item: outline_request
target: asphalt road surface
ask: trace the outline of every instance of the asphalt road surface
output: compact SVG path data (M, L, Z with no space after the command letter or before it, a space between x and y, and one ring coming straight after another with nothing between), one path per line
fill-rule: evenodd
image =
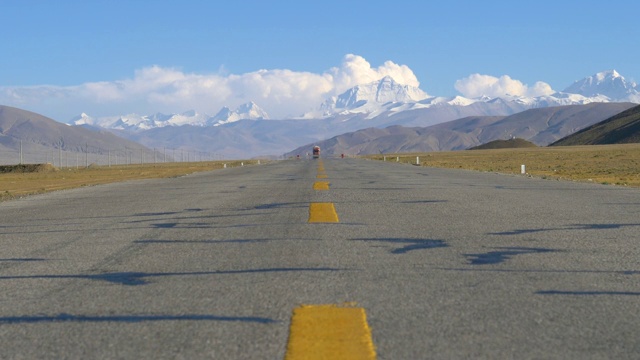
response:
M287 160L266 165L228 169L170 179L137 181L63 191L0 203L0 359L285 359L293 311L301 305L336 304L364 309L377 359L640 359L640 190L628 188L456 170L448 170L352 159ZM310 222L310 203L331 204L335 210L336 222ZM313 189L319 182L327 182L328 189Z

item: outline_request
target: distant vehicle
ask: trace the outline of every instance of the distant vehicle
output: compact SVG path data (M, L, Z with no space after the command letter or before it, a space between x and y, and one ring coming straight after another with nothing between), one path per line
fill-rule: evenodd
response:
M319 158L320 156L320 147L318 146L314 146L313 149L313 158Z

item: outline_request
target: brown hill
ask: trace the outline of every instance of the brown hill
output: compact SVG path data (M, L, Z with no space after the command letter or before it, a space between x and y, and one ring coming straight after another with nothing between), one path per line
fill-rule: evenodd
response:
M575 133L559 140L549 146L593 145L635 143L640 143L640 105L638 105Z
M534 143L520 138L512 138L514 139L502 140L496 140L477 146L469 148L469 150L497 149L516 148L525 148L538 147Z
M574 105L532 109L508 116L472 116L427 127L414 127L392 126L382 129L374 127L340 135L323 141L316 141L285 154L285 158L309 152L312 145L319 145L326 155L395 153L463 150L499 139L516 138L525 139L539 146L545 146L567 135L599 122L637 105L630 103L591 103L584 105Z
M23 154L30 156L24 162L46 162L46 154L55 151L98 154L104 155L112 151L116 151L139 154L143 152L147 154L147 158L151 158L153 154L145 147L135 142L121 138L107 131L92 131L83 127L66 125L44 116L28 111L12 107L0 105L0 162L9 163L17 163L19 159L16 154L22 149ZM120 155L121 160L125 157Z

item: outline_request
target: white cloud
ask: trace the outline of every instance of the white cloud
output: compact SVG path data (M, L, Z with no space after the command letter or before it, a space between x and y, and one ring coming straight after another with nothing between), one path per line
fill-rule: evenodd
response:
M0 103L35 111L64 122L82 112L95 116L111 116L131 113L148 114L158 112L175 113L193 109L213 115L223 106L234 107L253 100L274 118L300 115L320 105L327 97L337 95L354 86L378 80L387 75L391 76L398 82L418 87L419 83L411 68L388 61L377 67L373 67L362 56L347 54L341 64L322 73L301 72L284 69L262 70L241 74L227 74L224 70L214 74L202 74L186 73L178 69L152 66L136 70L132 78L120 80L85 83L80 85L63 87L51 86L17 87L0 87Z
M554 91L549 84L542 82L537 82L531 87L521 82L506 75L499 77L478 74L476 73L455 82L455 89L460 92L463 96L470 98L474 98L482 96L497 97L506 96L504 95L533 97L553 94Z
M385 76L391 76L396 81L400 83L417 87L419 86L419 82L413 72L408 66L395 64L391 61L387 61L382 65L377 68L372 68L370 64L362 57L357 55L349 54L344 57L343 62L339 68L333 68L328 72L333 75L335 89L337 94L341 93L350 88L356 85L370 83L378 80Z

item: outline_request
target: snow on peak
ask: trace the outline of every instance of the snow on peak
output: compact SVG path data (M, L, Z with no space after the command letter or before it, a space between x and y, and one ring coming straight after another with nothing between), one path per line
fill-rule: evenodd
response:
M94 118L83 113L71 119L68 124L75 125L91 125L98 126L103 128L133 131L143 130L160 127L169 126L178 126L187 124L199 126L204 126L206 119L206 115L201 115L192 110L179 114L170 114L156 113L152 115L139 115L134 113L126 115Z
M159 123L158 126L180 126L185 125L204 126L206 123L207 115L197 113L195 110L190 110L184 112L180 114L173 114L166 117L165 123Z
M243 104L234 110L232 110L228 107L224 107L214 116L207 121L209 125L217 126L245 119L252 120L260 120L269 119L269 115L255 103L253 101Z
M269 115L261 108L255 103L252 100L251 102L241 105L237 108L234 112L240 116L249 116L247 117L243 117L243 119L250 119L255 120L268 119Z
M637 85L633 82L626 81L624 77L619 74L616 70L609 70L595 74L591 76L575 82L563 91L564 93L577 94L589 97L593 97L603 95L614 101L626 101L630 98L638 95Z
M326 115L344 112L344 111L369 113L379 111L382 105L390 103L401 103L416 102L424 99L428 97L427 93L416 87L411 86L398 83L390 76L385 76L379 80L366 84L358 85L349 89L338 96L327 100L320 107L321 111Z
M341 94L327 99L316 109L301 116L301 119L324 118L339 115L366 114L365 118L369 119L384 113L388 114L434 107L446 107L485 106L479 103L485 103L495 108L504 107L511 111L550 106L585 104L595 102L627 102L640 103L640 88L634 81L628 81L615 70L607 70L575 82L563 91L548 95L533 97L507 95L499 97L482 96L471 99L460 96L450 97L440 97L430 96L420 88L396 82L391 76L385 76L376 81L355 86ZM214 116L199 113L194 110L185 111L179 114L166 114L140 115L134 114L95 118L83 113L68 121L69 125L91 125L109 129L120 129L134 132L158 127L187 125L198 126L217 126L245 119L250 120L269 119L269 115L252 101L239 106L234 110L225 106Z
M74 117L70 120L68 122L69 125L94 125L94 121L95 121L92 117L83 112L83 113Z
M615 70L608 70L596 74L592 77L594 77L600 82L601 82L607 79L613 79L621 77L621 75Z

